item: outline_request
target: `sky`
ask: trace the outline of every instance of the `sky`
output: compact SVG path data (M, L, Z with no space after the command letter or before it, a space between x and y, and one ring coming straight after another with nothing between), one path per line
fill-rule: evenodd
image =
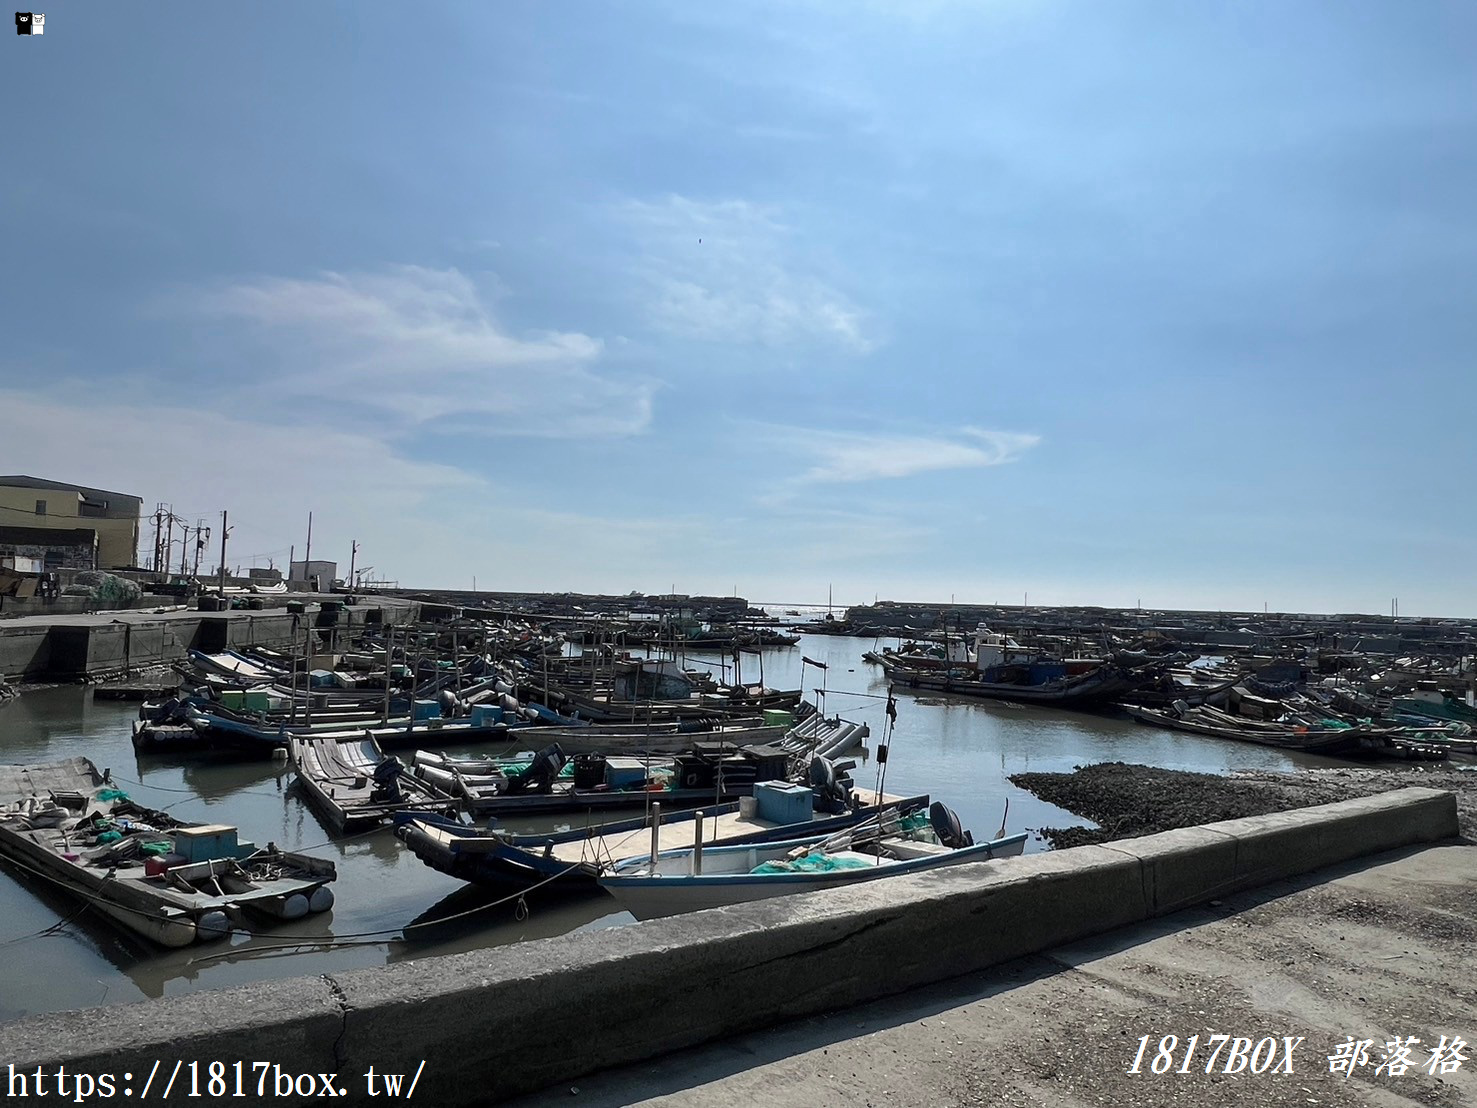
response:
M334 559L411 587L737 594L768 602L904 600L1311 611L1477 616L1472 434L1477 353L1477 6L1328 0L1199 3L807 0L435 3L110 4L72 0L47 12L45 34L0 46L0 87L12 108L0 170L0 470L118 490L215 526L229 509L231 566L301 559L311 510L314 557Z

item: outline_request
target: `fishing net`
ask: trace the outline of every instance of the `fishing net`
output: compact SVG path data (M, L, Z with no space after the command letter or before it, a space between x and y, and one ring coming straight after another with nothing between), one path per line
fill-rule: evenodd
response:
M98 571L84 571L75 576L73 585L68 587L68 592L72 592L77 586L86 586L88 594L92 600L100 602L128 602L138 599L142 594L142 589L137 583L109 573Z
M522 762L518 763L505 763L500 765L501 772L510 777L525 773L531 766L532 762ZM574 774L574 765L572 760L565 763L556 777L560 778L572 778Z
M821 873L870 868L877 863L855 857L839 857L823 853L811 853L794 860L781 860L765 862L750 871L753 875L767 875L793 873Z
M128 794L120 789L106 787L99 790L96 795L97 799L104 802L127 800L129 799Z

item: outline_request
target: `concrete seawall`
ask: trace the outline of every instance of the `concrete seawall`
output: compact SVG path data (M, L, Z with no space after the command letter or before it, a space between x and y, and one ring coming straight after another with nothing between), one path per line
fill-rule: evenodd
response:
M184 610L164 612L123 612L47 617L26 617L0 622L0 680L73 680L182 660L190 648L210 653L245 645L278 648L301 647L306 629L316 634L314 649L328 649L332 634L342 644L369 623L399 624L419 619L419 604L408 601L378 598L341 608L332 625L322 624L321 605L309 605L304 613L293 614L280 607L266 610L206 613Z
M981 863L830 892L765 901L632 926L325 977L305 977L110 1009L47 1015L0 1025L0 1058L19 1071L64 1064L72 1071L147 1074L154 1060L272 1060L298 1072L336 1071L352 1098L365 1101L365 1070L412 1074L426 1062L416 1096L444 1104L481 1103L786 1019L846 1006L973 971L1245 889L1397 847L1452 838L1459 833L1453 794L1412 788L1366 798L1012 860Z

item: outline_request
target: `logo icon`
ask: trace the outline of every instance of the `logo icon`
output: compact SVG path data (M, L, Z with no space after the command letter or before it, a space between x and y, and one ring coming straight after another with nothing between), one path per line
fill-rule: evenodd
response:
M44 31L45 13L15 12L16 31L17 35L42 35Z

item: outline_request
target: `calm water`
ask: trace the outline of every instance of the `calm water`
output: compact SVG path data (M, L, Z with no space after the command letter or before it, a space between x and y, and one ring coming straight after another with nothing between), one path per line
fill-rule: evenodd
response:
M93 701L89 690L75 687L29 692L0 710L0 760L18 764L86 754L140 801L184 819L237 824L244 838L312 852L337 863L336 907L325 916L281 925L276 932L162 953L102 920L85 915L39 935L75 911L76 902L37 879L0 869L0 1021L39 1012L170 995L268 978L330 972L635 922L602 895L583 900L494 904L491 897L423 866L385 829L336 842L292 788L285 765L136 756L128 738L137 705ZM995 831L1008 799L1010 831L1084 822L1010 785L1007 775L1027 770L1062 771L1091 762L1121 760L1211 773L1243 768L1290 769L1302 761L1269 749L1184 735L1122 721L1044 709L902 694L884 786L892 793L928 793L949 803L978 837ZM884 732L886 680L859 657L871 640L807 635L797 647L764 652L765 683L790 689L800 685L803 656L828 664L826 672L804 666L807 693L826 684L826 710L868 722L875 742ZM305 952L267 949L290 939L329 935L357 944ZM413 930L413 942L372 934L455 913L471 913L456 921ZM877 763L867 759L852 772L859 784L877 784ZM747 655L743 677L758 677L758 658ZM1034 838L1027 850L1044 849Z

